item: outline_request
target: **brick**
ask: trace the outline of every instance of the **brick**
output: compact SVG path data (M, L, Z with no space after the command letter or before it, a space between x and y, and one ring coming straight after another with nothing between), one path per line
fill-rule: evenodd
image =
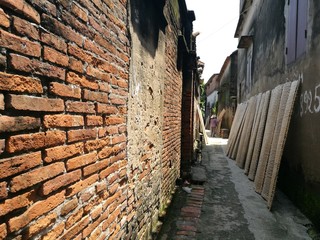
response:
M109 126L105 128L107 134L112 135L120 133L119 132L119 127L117 126Z
M0 160L0 179L4 178L23 172L40 165L42 162L41 156L41 152L35 152L37 153L32 153L14 157L3 159Z
M7 235L7 227L6 223L2 223L4 224L0 224L0 239L6 239Z
M67 186L81 179L81 170L77 170L69 173L66 173L55 178L44 183L40 189L40 193L43 195L47 195L59 189L59 188Z
M76 194L86 188L92 185L98 181L99 179L98 173L87 178L81 180L69 187L67 189L66 197L70 197Z
M47 198L48 199L41 200L37 202L27 209L24 213L19 216L11 218L9 221L9 228L10 232L13 232L18 230L22 228L38 217L54 209L58 206L64 201L65 197L65 191L62 191L58 193Z
M96 136L97 134L95 129L81 129L79 130L71 130L67 132L68 143L70 143L78 141L87 140L96 138Z
M29 73L36 74L47 77L55 78L56 79L65 80L65 76L66 70L50 64L50 63L43 62L36 59L32 59L22 56L14 54L10 54L9 63L10 65L13 69Z
M72 70L77 72L81 74L84 72L84 64L80 61L72 57L70 57L69 60L69 68Z
M44 157L45 155L44 161L48 163L49 163L72 157L83 153L83 143L78 143L74 144L65 146L61 146L47 149L44 150Z
M46 216L39 219L33 224L29 226L24 237L25 237L28 239L29 239L34 235L38 233L48 227L52 225L56 222L57 217L58 217L56 213L51 213L47 215Z
M106 82L110 82L110 77L109 73L106 73L98 69L98 68L91 65L89 65L86 69L87 76L88 75L92 77Z
M39 149L45 147L51 147L63 144L65 142L66 138L66 133L62 131L46 131L48 132L43 132L31 134L25 134L12 136L8 138L7 143L6 150L10 153L18 152L19 151L32 150Z
M24 130L35 129L40 128L40 120L39 118L29 117L17 116L19 117L0 116L0 132L12 132Z
M6 56L0 53L0 68L5 68L7 64L7 60Z
M65 228L68 229L74 225L79 221L80 221L82 217L84 212L83 209L84 208L81 208L74 213L70 215L66 221L66 223Z
M86 216L75 225L66 232L61 236L61 239L72 239L89 224L90 220L88 216Z
M104 51L94 42L88 39L85 39L84 44L84 48L89 51L94 53L101 57L104 56Z
M8 15L1 9L0 10L0 26L4 26L2 27L8 28L10 25L10 20Z
M71 9L72 13L83 21L86 22L88 21L88 13L85 9L81 8L78 4L74 3L73 3L71 7Z
M35 6L35 8L39 9L40 12L45 12L50 14L54 16L56 16L56 12L57 10L55 5L48 1L38 0L32 0L30 1L33 6Z
M83 95L83 99L91 101L102 102L102 103L106 103L110 102L108 100L108 93L102 92L92 91L85 89L84 90Z
M81 97L81 90L79 87L68 85L63 84L55 82L51 82L50 85L50 92L58 96L71 98L75 98L80 99Z
M5 108L4 95L2 94L0 94L0 110L4 110Z
M75 127L82 126L84 125L84 121L83 116L72 115L58 114L56 115L45 115L44 118L43 123L46 128L66 127ZM1 131L1 127L0 129Z
M112 94L110 95L109 96L110 103L112 103L114 105L125 105L127 101L126 100L125 98L122 98L116 95Z
M99 87L100 92L101 91L110 93L111 92L111 88L109 83L104 82L100 82L98 83Z
M109 156L118 154L122 149L123 151L123 147L122 147L118 145L119 146L114 146L112 147L108 146L102 149L98 154L99 159L103 159L109 157Z
M118 81L117 79L117 84L119 87L127 89L128 87L128 81L123 79L119 79Z
M0 3L0 5L10 8L14 11L15 11L25 16L31 20L38 24L40 23L40 16L38 12L27 3L23 0L2 0Z
M54 177L64 172L65 169L64 164L65 163L59 162L58 163L54 163L50 165L48 165L44 167L38 168L34 170L20 175L13 178L10 183L11 189L10 187L11 192L16 192L22 189L24 189L46 180Z
M86 118L86 125L89 126L98 126L103 124L103 118L100 116L88 115Z
M84 238L90 235L99 224L108 217L108 213L107 212L103 212L105 213L101 214L99 218L97 219L92 223L88 225L88 227L83 230L83 238ZM92 219L94 219L93 217Z
M95 152L93 152L91 153L77 157L73 158L68 160L66 164L67 170L68 171L76 169L90 164L96 161L97 159L97 153Z
M112 116L110 117L106 117L105 119L105 123L108 125L113 125L122 124L126 122L124 117L120 117Z
M61 234L63 233L65 226L65 222L63 221L61 222L55 226L54 225L53 229L44 235L43 235L41 239L44 240L51 240L58 239Z
M54 18L46 14L43 14L42 17L42 23L43 27L56 34L75 43L79 46L81 46L83 41L82 36L75 31L70 27L65 25Z
M66 101L66 110L67 112L80 113L95 113L95 108L94 103L90 102L80 102L70 101Z
M78 59L84 61L82 62L91 63L93 61L94 57L90 54L86 52L81 48L76 45L68 43L68 54L77 58Z
M69 60L68 56L65 55L49 47L44 46L44 59L51 62L65 67L69 65Z
M99 182L96 186L96 193L98 193L102 191L106 191L107 189L107 185L106 181L103 181Z
M116 144L124 142L126 142L126 140L127 140L125 135L118 135L120 136L116 136L112 137L112 143L113 145Z
M110 139L111 138L107 137L106 138L94 140L90 140L85 142L84 148L86 152L90 152L92 151L101 149L106 146L110 143Z
M11 91L23 92L28 93L43 93L43 89L40 80L36 78L28 77L13 74L3 73L5 72L0 72L0 90ZM2 102L3 100L3 94L2 96ZM2 105L0 100L0 106Z
M27 55L36 57L40 57L41 53L41 46L39 43L33 42L24 38L19 37L13 34L0 29L0 46L22 53Z
M67 51L67 44L64 39L61 38L51 33L43 32L41 32L41 40L42 42L47 44L52 47L64 53L68 52Z
M99 162L97 163L95 163L83 168L83 174L85 177L94 173L98 173L98 172L101 168L101 163Z
M40 38L39 29L34 25L27 21L15 16L13 16L13 27L17 34L23 36L27 36L35 40L39 40Z
M6 199L4 202L0 203L0 216L4 216L11 212L15 210L29 206L35 202L36 198L36 194L34 190L31 191L23 194L22 194L10 199Z
M63 207L62 207L60 212L62 216L64 216L71 212L73 210L78 206L78 200L79 199L75 198L66 203L64 203Z
M79 20L78 16L75 17L75 16L70 13L70 10L66 10L68 11L62 11L61 17L63 22L64 22L69 26L76 30L76 31L80 33L84 36L90 39L94 38L94 37L96 33L92 28L88 27L86 22Z
M89 206L95 205L95 204L97 201L97 197L93 198L95 194L94 195L94 191L91 191L93 190L89 188L89 189L84 191L79 194L79 199L81 202L86 204L85 209ZM87 214L87 211L86 212Z
M7 198L8 194L7 187L7 183L5 182L0 182L0 200L6 198Z
M99 177L101 178L99 179L107 178L110 174L115 173L119 170L119 166L118 164L114 164L109 167L100 172Z
M47 112L60 112L64 111L64 101L61 99L46 98L22 95L17 95L9 94L8 97L8 107L17 110L21 110Z
M95 90L97 90L99 87L96 81L88 79L84 76L81 76L77 74L74 72L68 72L66 79L66 82L80 86Z
M99 236L103 237L100 239L107 239L107 236L106 235L102 236L102 232L101 228L96 228L95 230L91 232L90 237L89 235L88 240L98 240ZM105 234L104 232L103 234Z
M114 114L118 113L118 109L114 106L100 103L97 103L97 113L102 114Z

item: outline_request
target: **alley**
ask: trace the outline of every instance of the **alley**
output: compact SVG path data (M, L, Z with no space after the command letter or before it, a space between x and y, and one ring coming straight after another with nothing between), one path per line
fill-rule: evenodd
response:
M161 233L158 239L162 240L169 239L197 239L201 240L222 239L267 239L286 239L290 240L301 239L311 239L307 232L310 222L287 199L282 193L277 192L274 207L272 213L268 210L264 199L254 191L253 184L248 179L241 169L236 166L235 162L224 156L224 151L227 141L219 138L210 138L208 146L204 146L202 154L202 163L200 167L204 167L206 171L207 179L203 186L204 190L200 217L196 222L196 230L189 227L190 231L179 231L179 224L181 224L181 211L185 206L190 195L179 189L175 195L171 212L167 214L171 216L169 222L165 222ZM190 185L198 191L199 187L194 185Z

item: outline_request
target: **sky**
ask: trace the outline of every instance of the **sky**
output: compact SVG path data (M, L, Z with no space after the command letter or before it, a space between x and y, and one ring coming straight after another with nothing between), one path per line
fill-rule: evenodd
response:
M239 10L240 0L186 0L188 10L194 10L197 19L193 23L193 32L200 32L200 34L197 38L197 54L200 58L201 61L205 63L204 71L202 77L206 83L214 73L219 73L222 66L227 56L231 55L233 51L237 50L238 39L233 37L235 32L239 16Z

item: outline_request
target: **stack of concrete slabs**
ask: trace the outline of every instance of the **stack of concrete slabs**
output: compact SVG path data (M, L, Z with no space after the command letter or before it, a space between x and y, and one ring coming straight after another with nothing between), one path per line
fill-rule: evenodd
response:
M253 124L252 131L251 131L248 150L246 156L244 172L247 176L248 174L251 163L252 158L253 150L255 146L255 140L257 135L260 118L262 110L261 109L262 97L262 93L261 93L256 96L256 107L255 111Z
M255 140L254 147L249 171L248 178L253 181L256 175L259 157L261 150L262 142L264 134L265 127L267 116L269 105L269 104L271 93L272 92L268 91L264 93L263 93L261 102L260 107L260 109L259 114L260 112L258 127L257 135Z
M275 155L278 147L279 134L281 129L283 118L286 107L289 94L291 86L291 82L290 82L283 84L283 87L279 106L278 115L276 119L274 132L270 151L264 181L262 190L261 194L263 198L267 200L268 198L269 191L270 187L271 179L273 171Z
M231 157L231 153L234 146L236 135L239 130L241 119L240 119L242 114L243 114L244 109L246 104L244 103L242 103L238 105L237 108L234 118L229 136L228 144L226 149L226 153L228 157Z
M255 190L256 192L261 193L263 186L264 179L267 166L273 138L275 128L275 124L277 120L278 113L280 101L281 100L282 90L283 85L279 85L274 89L272 90L271 97L266 124L264 133L262 146L257 169L256 176L254 181L255 185Z
M289 126L294 106L295 101L297 94L298 89L300 84L299 80L292 82L290 89L290 90L287 101L286 108L285 108L281 126L279 134L278 145L276 152L274 161L274 165L272 174L267 204L269 209L271 210L275 193L278 174L282 157L283 151L285 144Z
M239 146L239 150L237 153L236 158L236 162L239 167L243 169L245 164L246 154L248 150L248 147L251 133L252 129L252 126L256 109L256 97L251 97L249 101L248 108L248 114L246 114L246 118L244 124L243 131L242 131L240 139L241 139Z
M231 131L231 133L228 145L229 146L228 151L228 156L233 159L234 159L233 154L237 148L237 143L238 145L237 139L242 126L244 121L244 117L246 113L247 107L247 103L243 103L239 105L237 109L237 113L235 115L234 121Z

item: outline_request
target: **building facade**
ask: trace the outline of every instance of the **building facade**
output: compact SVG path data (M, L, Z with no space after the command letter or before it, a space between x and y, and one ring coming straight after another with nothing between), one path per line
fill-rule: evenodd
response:
M320 77L320 4L317 0L263 1L240 0L240 16L235 35L239 39L238 52L238 101L243 102L256 95L270 90L283 83L300 79L300 85L297 101L294 108L279 174L279 185L282 189L319 228L320 225L319 215L320 211L320 170L319 165L320 153L319 149L320 137L320 128L319 124L320 116L320 103L319 99Z

